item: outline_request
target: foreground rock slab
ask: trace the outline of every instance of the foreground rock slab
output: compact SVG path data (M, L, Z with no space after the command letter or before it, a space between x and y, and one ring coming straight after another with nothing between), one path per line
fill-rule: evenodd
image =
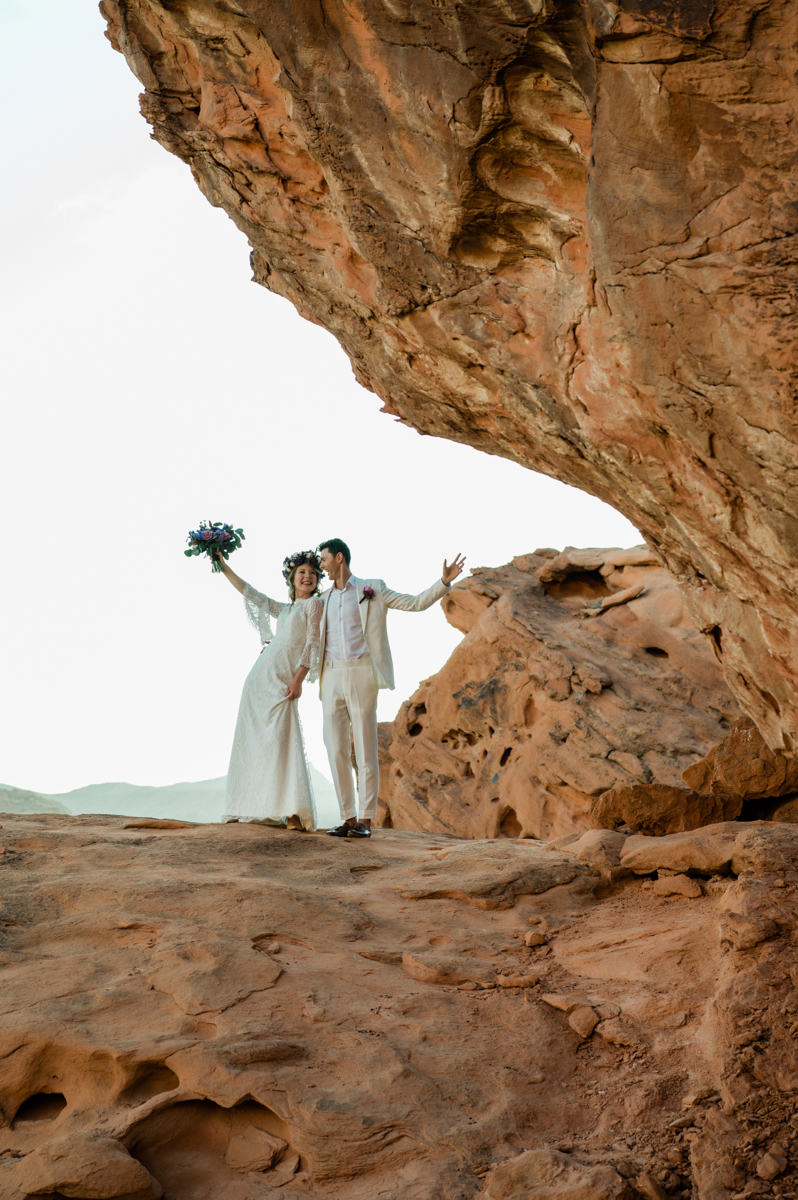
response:
M798 844L787 826L725 824L705 837L726 839L736 847L721 866L683 844L701 833L610 841L629 868L621 879L606 874L606 840L588 838L576 854L531 843L478 842L384 829L367 844L236 825L128 830L126 818L0 815L0 1198L18 1200L29 1196L190 1200L468 1200L681 1198L725 1200L772 1177L785 1195L796 1188L797 1137L791 1119L798 1078L794 989ZM665 852L672 841L702 896L659 896L647 885L665 859L644 863L642 842ZM485 875L500 880L486 907ZM529 929L546 934L540 945L524 944Z

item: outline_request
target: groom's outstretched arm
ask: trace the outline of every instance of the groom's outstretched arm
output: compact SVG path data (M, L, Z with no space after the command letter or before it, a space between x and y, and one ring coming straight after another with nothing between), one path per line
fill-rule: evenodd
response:
M450 565L445 559L441 579L429 589L415 596L396 592L388 588L383 581L380 581L382 594L388 607L394 608L406 611L422 611L430 607L447 593L452 583L462 571L465 561L464 557L457 555Z

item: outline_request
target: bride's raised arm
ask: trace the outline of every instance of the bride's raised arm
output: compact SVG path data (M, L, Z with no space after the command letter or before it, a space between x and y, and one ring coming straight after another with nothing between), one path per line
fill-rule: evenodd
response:
M243 596L247 614L252 624L260 633L262 643L266 644L271 641L273 636L269 618L273 615L276 619L287 605L272 598L256 590L233 571L221 556L217 556L222 571L229 581Z
M232 570L221 554L217 553L214 557L225 576L228 580L242 595L246 586L246 582Z

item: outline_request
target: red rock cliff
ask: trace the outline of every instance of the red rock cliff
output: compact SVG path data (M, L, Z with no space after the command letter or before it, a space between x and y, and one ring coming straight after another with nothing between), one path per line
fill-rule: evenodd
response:
M661 550L696 625L712 638L732 691L775 750L798 747L796 592L795 394L796 110L796 2L751 0L478 0L354 0L102 0L110 36L145 86L142 108L161 144L188 162L209 202L224 208L251 240L255 278L333 332L350 356L357 377L409 425L505 456L584 489L619 508Z

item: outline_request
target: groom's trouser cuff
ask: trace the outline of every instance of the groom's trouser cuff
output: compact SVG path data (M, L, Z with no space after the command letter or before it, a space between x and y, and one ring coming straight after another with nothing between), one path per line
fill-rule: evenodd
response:
M379 768L377 722L377 703L378 689L370 657L348 663L337 663L329 670L326 665L322 675L322 695L324 738L333 780L343 821L356 817L372 819L376 818L379 783ZM351 765L350 726L358 770L359 815L357 811Z

